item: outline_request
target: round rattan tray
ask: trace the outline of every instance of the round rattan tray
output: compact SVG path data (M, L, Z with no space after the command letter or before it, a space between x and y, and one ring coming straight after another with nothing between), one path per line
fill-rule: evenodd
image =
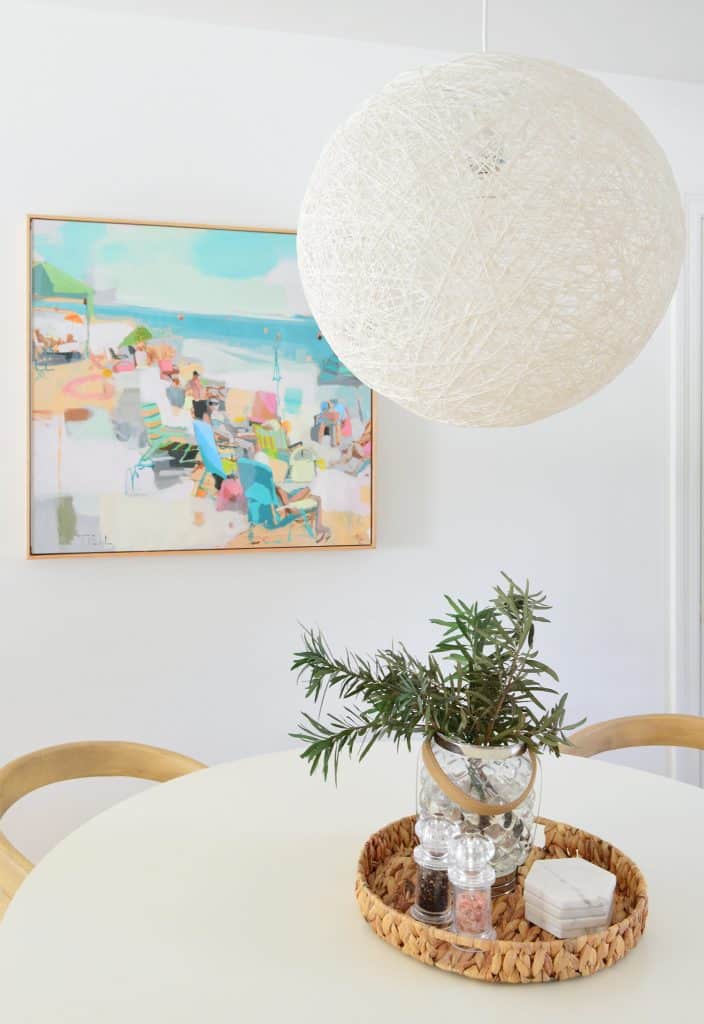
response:
M604 840L572 826L541 818L537 820L545 827L545 846L535 847L519 873L517 890L494 900L493 919L497 940L470 940L418 922L407 913L413 899L415 867L411 854L416 842L414 831L415 817L410 816L383 827L368 839L359 858L356 882L356 899L363 915L377 935L407 955L429 965L481 981L515 983L559 981L593 974L619 961L636 946L644 931L648 905L646 881L637 866L623 853ZM570 939L558 939L523 918L523 880L534 859L581 856L613 872L618 877L612 922L608 929Z

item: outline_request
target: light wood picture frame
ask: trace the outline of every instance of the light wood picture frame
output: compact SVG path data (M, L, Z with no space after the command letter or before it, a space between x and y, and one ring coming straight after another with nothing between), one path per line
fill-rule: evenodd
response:
M28 419L27 555L33 558L271 550L354 549L375 547L374 394L339 361L307 310L297 270L293 230L45 215L27 216L28 273L27 322Z

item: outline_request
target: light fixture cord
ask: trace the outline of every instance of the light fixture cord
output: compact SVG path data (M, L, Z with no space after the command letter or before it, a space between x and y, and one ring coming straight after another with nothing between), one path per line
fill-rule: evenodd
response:
M482 0L482 52L486 54L488 47L488 0Z

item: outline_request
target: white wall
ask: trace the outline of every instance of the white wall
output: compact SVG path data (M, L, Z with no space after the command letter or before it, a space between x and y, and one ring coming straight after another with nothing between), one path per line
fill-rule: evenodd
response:
M301 623L319 623L336 643L366 650L396 638L420 652L432 641L428 617L439 610L443 592L485 597L501 568L545 587L556 605L552 625L540 637L544 656L558 667L575 716L601 717L665 709L667 628L668 330L663 326L634 366L600 394L574 410L522 430L477 431L428 424L380 400L378 412L378 546L377 551L24 561L25 219L26 212L293 227L309 171L328 133L361 100L396 72L439 55L366 44L251 32L143 17L123 18L38 8L4 26L0 46L0 93L3 97L0 208L0 308L3 317L2 450L0 761L39 746L76 738L129 738L173 747L211 762L286 747L302 699L288 668ZM684 190L704 183L704 87L608 75L605 80L637 109L663 143ZM130 788L120 781L68 787L14 811L9 830L36 853L78 817ZM663 770L665 753L653 752L629 760Z

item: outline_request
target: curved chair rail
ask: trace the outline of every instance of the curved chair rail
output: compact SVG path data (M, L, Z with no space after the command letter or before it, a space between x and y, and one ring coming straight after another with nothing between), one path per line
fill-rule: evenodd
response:
M570 745L560 746L561 753L584 757L589 757L608 751L635 747L658 746L681 747L704 750L704 717L670 714L653 714L638 716L630 716L609 720L586 727L570 736Z
M49 747L18 757L0 769L0 817L22 797L45 786L59 782L84 778L107 777L129 777L162 782L203 769L205 765L186 756L164 749L136 743L115 741L85 741ZM0 919L10 900L25 877L34 866L0 831Z

